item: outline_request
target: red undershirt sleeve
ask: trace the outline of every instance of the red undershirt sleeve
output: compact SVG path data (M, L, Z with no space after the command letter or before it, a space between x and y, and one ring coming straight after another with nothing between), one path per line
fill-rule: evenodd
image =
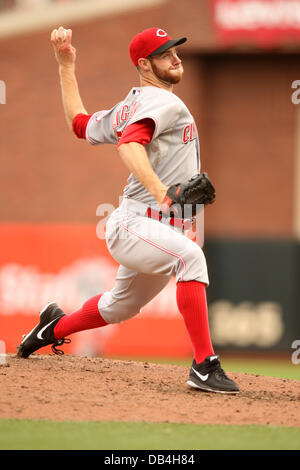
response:
M86 129L88 122L92 115L88 115L81 113L75 116L72 123L73 131L78 138L85 139L86 137Z
M153 120L149 118L147 118L134 123L127 126L124 131L118 142L118 147L123 144L131 142L136 142L141 144L145 146L151 142L155 128L155 124Z

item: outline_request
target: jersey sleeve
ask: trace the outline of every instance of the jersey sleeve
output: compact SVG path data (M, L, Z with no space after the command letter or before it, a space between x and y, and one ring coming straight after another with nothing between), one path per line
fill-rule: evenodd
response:
M115 107L110 110L99 111L93 114L88 121L86 128L85 139L92 145L96 145L108 143L113 144L117 144L117 140L116 135L113 128L113 119L114 115Z
M151 99L151 95L144 98L142 96L137 103L136 110L129 120L127 124L128 125L135 123L142 120L149 119L153 121L155 126L153 134L153 140L159 135L172 129L175 125L178 119L180 113L180 109L177 101L170 92L171 96L159 95L159 97L155 99Z
M141 144L144 146L150 143L152 139L155 127L154 121L151 119L145 119L126 126L125 130L122 135L118 143L118 147L125 143L136 142Z

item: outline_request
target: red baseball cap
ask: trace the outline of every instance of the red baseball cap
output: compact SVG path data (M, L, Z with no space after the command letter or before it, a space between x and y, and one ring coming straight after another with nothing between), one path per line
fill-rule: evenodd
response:
M140 58L146 58L153 55L160 54L174 46L182 44L186 42L187 38L172 39L165 30L158 28L151 28L143 31L136 35L132 40L129 47L130 55L133 62L136 67Z

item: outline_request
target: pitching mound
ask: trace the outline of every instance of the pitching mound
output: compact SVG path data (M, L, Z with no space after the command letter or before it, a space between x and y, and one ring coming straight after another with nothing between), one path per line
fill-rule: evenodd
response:
M273 378L248 374L226 372L239 384L241 391L239 395L225 395L203 392L191 389L186 384L189 368L181 366L162 365L140 362L69 356L36 355L26 359L19 359L9 354L6 365L0 367L0 418L17 418L84 421L88 420L115 421L173 422L203 424L230 424L234 425L261 424L292 426L300 426L300 382L295 380Z

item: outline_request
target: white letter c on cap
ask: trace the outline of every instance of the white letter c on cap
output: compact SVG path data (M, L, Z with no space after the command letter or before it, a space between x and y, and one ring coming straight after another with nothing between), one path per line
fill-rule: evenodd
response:
M156 35L160 37L163 37L167 36L167 33L163 30L162 29L158 29L156 33Z

